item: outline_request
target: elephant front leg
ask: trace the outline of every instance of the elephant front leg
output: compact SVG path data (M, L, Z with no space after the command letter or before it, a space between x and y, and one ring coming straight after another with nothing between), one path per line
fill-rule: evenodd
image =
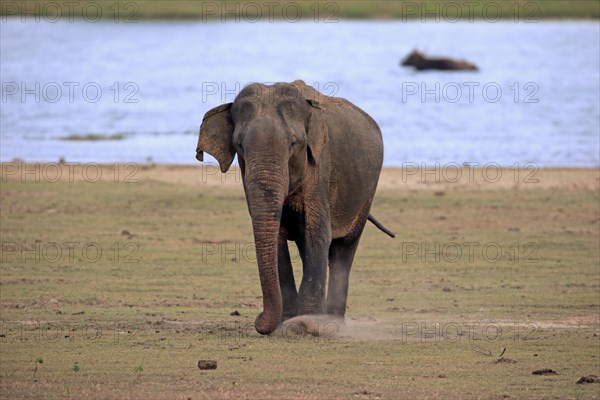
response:
M329 240L329 230L320 237L309 237L307 240L299 241L298 245L303 262L303 276L299 291L298 310L298 315L323 313L324 309L327 269Z
M295 282L287 241L284 236L280 234L278 244L278 269L279 281L282 297L282 321L296 316L298 312L298 295Z

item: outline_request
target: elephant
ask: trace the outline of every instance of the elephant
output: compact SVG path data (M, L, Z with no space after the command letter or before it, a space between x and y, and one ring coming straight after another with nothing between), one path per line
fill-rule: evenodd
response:
M412 66L419 70L470 70L477 71L478 67L472 63L462 60L455 60L448 58L429 58L424 54L415 49L405 58L401 62L401 66Z
M350 268L367 219L393 238L393 234L369 214L383 162L383 145L381 132L377 124L369 115L347 100L323 95L299 79L291 83L277 83L270 85L255 83L245 86L231 103L222 104L205 113L200 127L196 158L203 162L203 151L217 159L222 173L227 172L237 154L248 209L251 219L263 301L263 310L255 319L255 328L261 334L271 334L285 320L301 315L327 313L343 319L346 309ZM304 268L301 283L297 291L287 241L295 241ZM327 266L329 271L326 297Z

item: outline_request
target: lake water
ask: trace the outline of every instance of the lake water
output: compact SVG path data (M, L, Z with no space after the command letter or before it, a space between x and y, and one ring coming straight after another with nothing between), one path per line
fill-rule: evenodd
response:
M104 22L22 23L19 18L1 22L1 160L56 161L61 157L70 162L148 161L183 164L194 163L199 122L208 109L233 99L236 93L249 82L270 82L302 79L324 93L347 98L368 112L381 125L385 146L385 164L491 162L508 166L532 162L540 166L600 166L600 116L600 26L597 21L465 23L380 22L296 23L143 22L131 24ZM444 55L471 60L480 67L480 72L419 72L398 66L399 60L416 46L432 55ZM78 134L125 134L123 141L66 141L59 138Z

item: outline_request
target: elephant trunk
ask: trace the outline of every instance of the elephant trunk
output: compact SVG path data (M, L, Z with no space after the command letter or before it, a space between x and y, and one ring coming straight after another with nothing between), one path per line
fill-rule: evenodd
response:
M278 236L283 204L288 185L286 174L281 174L288 169L279 162L266 162L262 159L259 164L247 163L244 178L249 211L252 219L252 224L263 299L263 312L258 315L255 322L255 329L262 334L270 334L280 325L282 313L282 298L279 283L277 259Z

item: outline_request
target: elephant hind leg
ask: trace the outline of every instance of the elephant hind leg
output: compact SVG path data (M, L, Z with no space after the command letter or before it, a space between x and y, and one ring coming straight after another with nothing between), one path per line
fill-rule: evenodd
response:
M330 246L329 253L329 276L326 307L326 313L332 315L337 315L342 317L345 315L348 291L349 280L349 276L354 257L359 243L360 235L359 235L350 240L342 238L333 240Z
M282 320L284 320L295 317L298 312L298 295L295 282L287 240L283 234L280 233L278 243L278 268L279 282L281 290L283 310L282 313Z

